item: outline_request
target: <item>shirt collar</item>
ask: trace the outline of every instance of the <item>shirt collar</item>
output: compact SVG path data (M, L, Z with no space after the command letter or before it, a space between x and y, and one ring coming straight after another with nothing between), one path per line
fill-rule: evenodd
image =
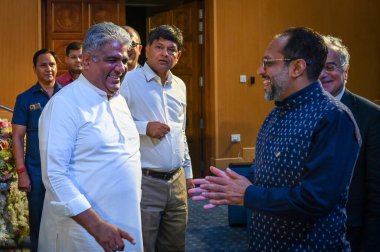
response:
M342 90L338 93L339 94L334 97L338 100L341 101L341 99L346 89L344 85L342 89Z
M151 69L149 65L145 62L144 66L142 68L147 82L154 80L160 84L162 84L161 82L161 78ZM170 70L169 69L168 76L168 77L165 84L171 84L173 79L173 76Z
M32 87L32 91L33 93L40 92L46 93L46 92L42 87L42 85L38 82ZM55 82L54 86L54 90L53 94L57 93L61 88L62 87L58 84L60 83Z

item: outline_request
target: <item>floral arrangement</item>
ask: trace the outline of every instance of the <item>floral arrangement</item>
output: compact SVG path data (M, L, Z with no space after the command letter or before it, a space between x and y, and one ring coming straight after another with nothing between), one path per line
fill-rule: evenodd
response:
M0 247L16 247L23 240L24 236L29 234L27 199L26 194L18 191L17 178L12 152L11 123L4 119L0 119Z

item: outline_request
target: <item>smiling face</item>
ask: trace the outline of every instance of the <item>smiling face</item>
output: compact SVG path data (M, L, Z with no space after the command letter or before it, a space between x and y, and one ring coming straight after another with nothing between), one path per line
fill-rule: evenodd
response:
M135 69L138 63L138 60L141 53L142 47L141 43L139 39L138 35L131 30L127 30L131 37L132 43L130 50L128 52L129 59L128 62L128 69L131 70Z
M161 38L157 39L159 40L154 40L152 44L148 44L146 48L146 52L147 64L151 67L153 71L155 71L160 78L165 81L168 73L170 69L171 69L177 64L179 59L181 55L181 51L178 51L177 44L172 41Z
M84 75L93 85L106 92L109 97L114 95L119 89L122 81L127 71L128 51L128 45L119 43L119 41L115 40L107 43L103 46L101 50L93 53L88 52L83 55L84 69Z
M322 71L319 77L319 81L320 80L324 89L332 95L337 96L343 88L346 82L348 75L348 71L349 65L342 65L338 54L333 49L329 47L328 50L327 61L326 59L325 67Z
M81 73L83 69L82 60L82 49L77 49L79 50L70 50L69 55L65 57L65 62L67 65L69 71L74 74L79 74Z
M37 63L36 61L36 66L34 66L34 71L37 77L39 83L44 86L53 86L55 82L55 79L57 71L57 67L55 59L50 53L46 53L38 56Z
M289 68L287 62L281 52L282 48L286 45L287 41L287 37L279 37L272 41L267 48L263 58L263 59L268 61L257 69L257 74L262 77L264 86L264 96L266 100L271 100L280 101L287 97L289 94L287 93L289 85Z

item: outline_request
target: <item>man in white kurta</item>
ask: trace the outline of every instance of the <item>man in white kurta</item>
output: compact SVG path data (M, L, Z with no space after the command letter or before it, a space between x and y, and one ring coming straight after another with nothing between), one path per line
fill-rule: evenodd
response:
M110 41L95 53L84 53L85 70L81 76L47 104L41 116L39 124L39 136L41 152L42 176L46 189L46 193L40 231L39 251L47 252L58 251L142 251L141 219L140 214L141 184L141 169L139 147L139 135L125 100L117 92L126 71L123 67L127 57L127 48L118 41ZM94 216L99 225L91 227L94 219L81 219L76 218L89 212ZM106 75L96 75L106 71ZM102 84L101 76L106 76ZM95 77L100 82L91 81ZM129 235L134 238L125 240ZM129 241L137 243L132 245ZM123 241L120 245L121 237Z

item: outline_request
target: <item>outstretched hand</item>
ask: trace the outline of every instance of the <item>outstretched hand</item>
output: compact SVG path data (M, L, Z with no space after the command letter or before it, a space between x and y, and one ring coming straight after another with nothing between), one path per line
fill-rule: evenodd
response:
M203 179L194 179L194 184L201 186L189 190L189 195L196 195L191 198L194 200L208 200L208 204L203 207L207 209L220 205L244 205L244 193L248 186L253 184L245 177L240 175L228 168L224 171L217 168L210 166L210 171L217 176L208 176Z

